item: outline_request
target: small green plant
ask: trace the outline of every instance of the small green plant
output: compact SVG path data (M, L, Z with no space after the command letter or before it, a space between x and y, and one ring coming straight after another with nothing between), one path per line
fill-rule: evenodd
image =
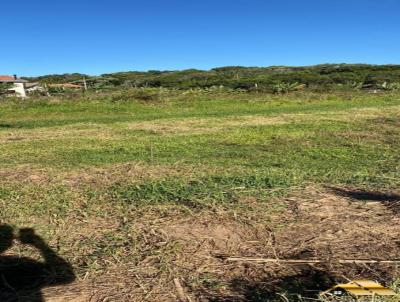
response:
M159 88L134 88L130 89L121 90L112 94L111 99L112 102L128 102L135 101L150 102L154 102L159 101L171 94L173 91L167 89Z
M363 84L362 82L352 82L354 83L350 83L352 84L350 85L352 89L359 90L362 88Z
M279 94L287 93L303 89L305 88L305 84L301 84L297 82L292 83L288 83L282 82L272 86L272 89L274 93Z

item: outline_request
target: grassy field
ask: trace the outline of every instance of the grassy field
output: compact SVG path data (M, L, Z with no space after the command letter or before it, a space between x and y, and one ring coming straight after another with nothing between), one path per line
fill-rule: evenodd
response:
M324 288L307 279L298 288L286 279L291 276L299 282L309 275L332 281L344 270L350 278L380 273L380 279L390 283L398 273L394 268L363 270L356 267L330 270L322 268L272 268L262 265L224 262L214 255L301 257L310 252L311 256L392 258L400 256L396 227L389 231L391 224L398 222L399 216L393 201L397 201L400 176L400 94L315 95L295 94L280 96L257 94L219 94L211 95L172 97L149 102L88 97L71 100L50 100L0 101L0 222L14 226L34 228L75 270L77 281L66 286L46 289L44 294L50 300L61 296L64 300L95 295L100 300L107 296L110 301L175 301L177 296L173 280L178 277L192 301L269 301L294 292L303 294L304 288ZM39 259L37 252L17 242L11 251ZM319 239L307 245L310 231Z

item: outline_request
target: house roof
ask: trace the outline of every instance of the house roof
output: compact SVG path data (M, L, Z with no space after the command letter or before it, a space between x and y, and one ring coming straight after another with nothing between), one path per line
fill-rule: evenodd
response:
M25 83L28 81L21 79L17 78L16 80L13 76L0 75L0 82L4 82L17 83Z
M0 76L0 81L9 81L14 80L14 77L10 76Z

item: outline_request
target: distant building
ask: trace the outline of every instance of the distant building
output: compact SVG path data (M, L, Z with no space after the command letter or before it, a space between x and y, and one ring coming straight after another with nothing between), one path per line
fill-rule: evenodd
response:
M28 82L28 81L21 79L20 79L15 75L13 76L0 76L0 83L11 83L14 85L9 89L10 93L14 94L19 97L25 98L26 96L26 87L25 87Z

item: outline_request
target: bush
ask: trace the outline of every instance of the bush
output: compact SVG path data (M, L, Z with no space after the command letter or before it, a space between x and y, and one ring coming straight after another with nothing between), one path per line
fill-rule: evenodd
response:
M287 93L294 91L300 90L305 88L305 84L299 84L298 82L292 83L286 83L282 82L272 86L273 92L278 94Z
M11 83L0 83L0 95L3 95L9 93L9 89L13 86L12 85Z

